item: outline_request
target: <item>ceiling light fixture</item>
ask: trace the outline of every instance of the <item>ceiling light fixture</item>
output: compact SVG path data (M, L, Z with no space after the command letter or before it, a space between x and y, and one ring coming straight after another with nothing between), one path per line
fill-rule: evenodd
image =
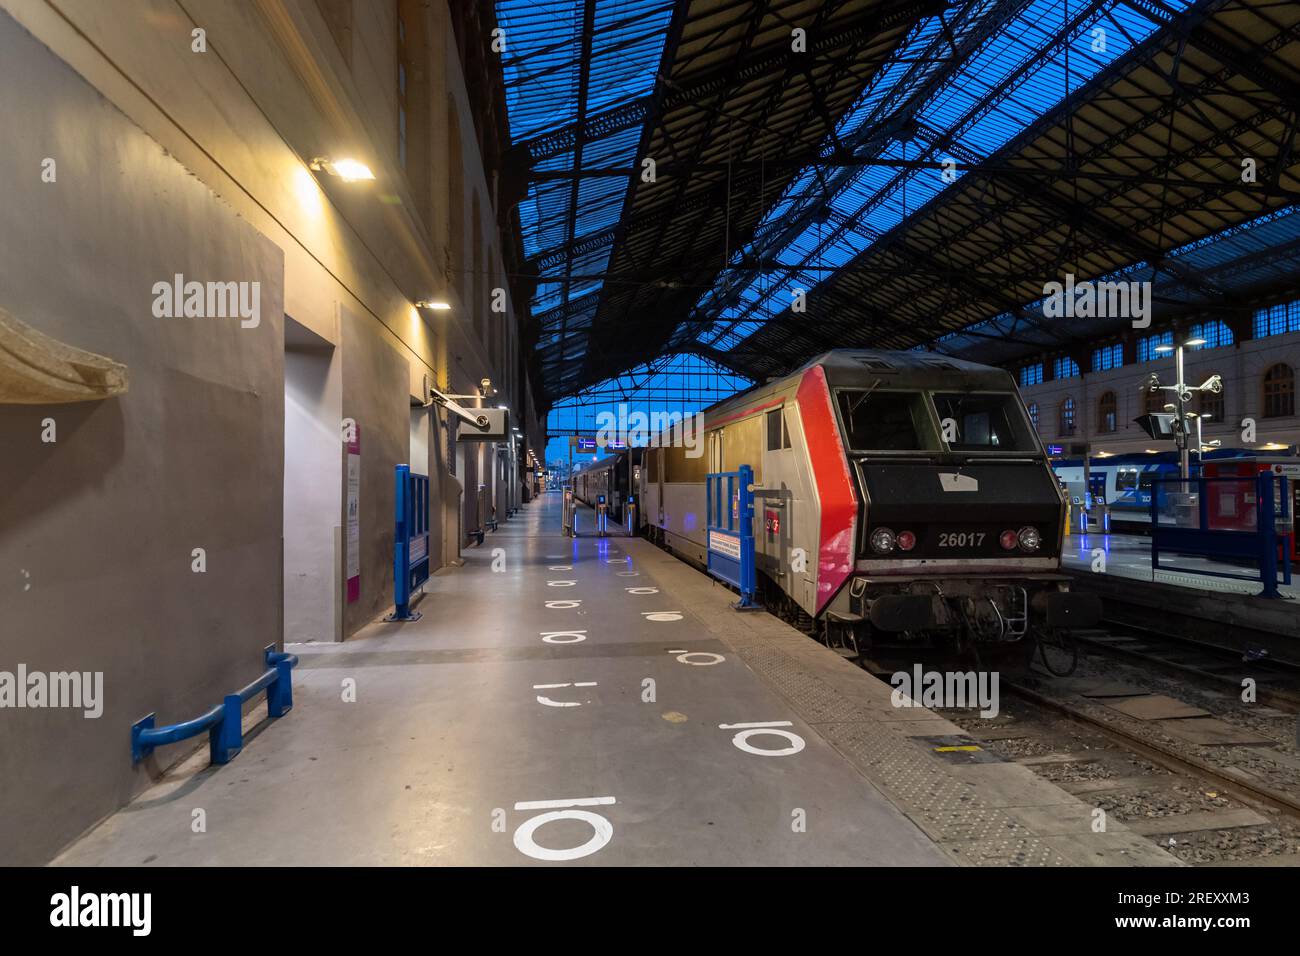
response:
M309 164L310 169L317 172L324 171L347 182L374 180L376 176L367 165L357 160L347 158L338 160L333 160L328 157L314 157Z

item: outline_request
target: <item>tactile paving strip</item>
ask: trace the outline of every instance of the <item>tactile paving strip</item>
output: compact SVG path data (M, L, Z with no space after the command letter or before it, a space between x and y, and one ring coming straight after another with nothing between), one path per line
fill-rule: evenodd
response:
M804 670L793 657L750 635L739 641L726 637L747 665L786 698L800 718L816 726L819 732L957 860L968 865L1009 866L1067 866L1067 860L1000 808L987 805L978 796L973 785L950 776L916 743L878 719L873 719L831 686Z

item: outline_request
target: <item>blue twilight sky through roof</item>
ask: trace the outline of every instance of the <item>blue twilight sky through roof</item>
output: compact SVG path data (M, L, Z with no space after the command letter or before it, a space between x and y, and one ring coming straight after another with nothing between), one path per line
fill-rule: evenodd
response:
M837 126L836 136L859 157L973 163L991 156L1168 22L1119 0L980 0L965 7L946 9L947 29L934 16L916 23L893 58L872 78ZM674 4L668 0L595 0L590 53L582 44L584 0L497 0L497 14L507 42L503 64L512 143L531 143L535 170L635 166L643 127L638 123L586 140L558 138L542 149L535 141L612 108L636 105L652 93ZM698 340L723 351L733 348L790 305L794 289L812 290L950 185L938 170L868 166L825 169L825 189L811 167L801 170L765 216L748 248L734 250L733 262L747 256L803 267L768 275L746 271L721 275L696 303L695 316L729 319L698 333ZM579 181L533 182L519 210L526 256L540 263L541 282L529 308L543 321L538 347L545 361L573 363L582 358L600 290L598 276L608 267L612 242L592 243L581 256L549 255L616 226L622 211L628 182L607 176ZM626 401L643 410L696 411L749 385L747 380L695 356L661 357L559 403L547 419L550 429L593 431L597 413ZM1299 218L1276 212L1170 253L1201 269L1295 230ZM905 140L880 129L899 116L911 116L915 130ZM567 459L567 435L549 442L547 460ZM1115 273L1133 276L1151 266L1139 262ZM1165 0L1173 14L1187 9L1189 0ZM995 328L1007 317L999 315L971 328ZM962 343L959 331L941 340L951 346ZM582 91L584 62L588 78L584 108ZM830 156L833 139L826 137L822 154ZM802 218L817 207L826 214Z
M545 458L548 463L568 460L569 444L568 433L578 429L587 435L596 435L596 414L607 410L616 413L620 402L627 402L630 408L650 414L656 411L691 413L698 411L751 385L749 380L696 356L681 354L661 358L602 383L573 398L558 403L548 416L548 429L566 434L550 439ZM583 460L593 460L588 454ZM575 463L580 460L575 452Z
M914 26L894 61L874 77L859 100L837 126L837 135L846 145L868 140L855 154L888 159L971 162L986 159L1062 101L1071 93L1157 30L1161 23L1116 0L1031 0L1027 2L984 1L951 20L946 34L936 16ZM873 165L831 174L830 220L812 224L789 241L763 252L763 260L830 268L843 266L949 185L936 168L908 171ZM762 275L736 283L722 275L696 305L696 312L734 320L705 330L697 338L723 351L732 348L762 326L762 320L788 309L795 289L812 290L829 274L818 269L790 273L775 281ZM824 202L825 196L811 167L803 170L758 228L759 241L808 205ZM909 108L919 128L910 141L868 135L884 121ZM1170 9L1183 11L1187 0L1169 0ZM947 64L955 44L959 61L954 69ZM752 245L734 256L760 251ZM829 136L822 153L830 154Z

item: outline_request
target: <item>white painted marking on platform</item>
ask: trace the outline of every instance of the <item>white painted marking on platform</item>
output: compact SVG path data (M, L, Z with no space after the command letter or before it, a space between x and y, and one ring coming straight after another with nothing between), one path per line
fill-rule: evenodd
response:
M613 835L613 825L605 818L589 811L570 809L579 806L602 806L616 804L614 797L596 797L567 800L525 801L514 804L516 810L528 810L558 808L528 819L517 828L513 837L514 844L521 853L538 860L563 862L582 858L597 852L609 843ZM588 823L593 828L593 835L587 842L576 847L558 850L543 847L534 840L534 833L547 823L563 819L578 820Z
M556 701L547 696L537 695L535 700L546 706L566 708L583 706L583 702L569 701ZM533 689L559 689L569 687L591 687L598 686L597 682L567 682L563 683L533 685Z
M787 756L796 754L805 748L807 742L797 734L780 728L792 726L791 721L766 721L764 722L749 722L719 725L719 729L740 729L739 733L735 734L732 739L733 745L745 752L762 756ZM788 741L790 746L778 749L757 748L748 742L750 736L774 735Z
M554 644L565 644L582 642L586 640L586 629L580 630L551 632L540 632L544 642ZM568 640L561 640L562 637L572 638Z
M660 622L668 622L679 621L683 619L682 613L678 611L657 611L653 612L642 612L643 616L651 621Z
M577 582L573 580L548 580L547 585L551 587L568 587L575 586Z
M514 806L515 810L523 811L527 810L554 809L581 806L597 806L612 805L616 803L616 798L609 796L604 797L596 797L516 802Z
M547 609L573 609L579 607L582 603L580 599L564 599L562 600L549 600L544 603Z
M557 565L555 566L548 566L547 570L552 571L565 571L572 570L572 565Z
M711 652L692 652L682 649L669 651L668 653L677 655L676 660L682 663L694 666L711 666L722 662L726 659L723 655ZM693 657L709 658L705 660L689 660Z
M635 595L646 595L657 594L659 593L659 589L655 587L630 587L624 589L627 593Z
M616 572L617 576L624 577L632 577L639 576L639 572L633 571L626 572Z

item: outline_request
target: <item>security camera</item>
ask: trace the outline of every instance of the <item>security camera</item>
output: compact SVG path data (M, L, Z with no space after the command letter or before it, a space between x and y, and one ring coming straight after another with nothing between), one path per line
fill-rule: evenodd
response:
M1214 394L1220 394L1223 390L1222 376L1218 374L1213 374L1206 381L1199 386L1199 391L1208 391Z

